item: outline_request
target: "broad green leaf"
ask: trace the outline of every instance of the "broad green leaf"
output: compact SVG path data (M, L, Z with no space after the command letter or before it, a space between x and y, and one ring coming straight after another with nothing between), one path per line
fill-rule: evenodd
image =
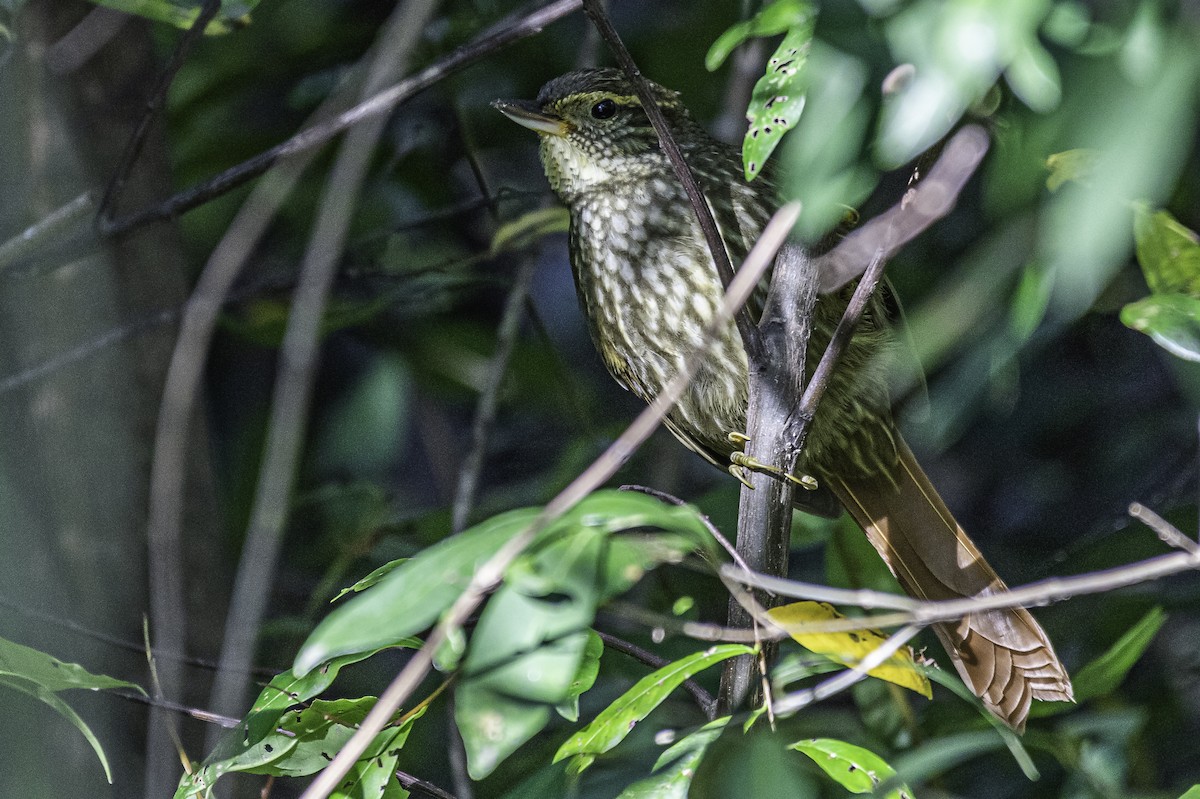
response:
M677 560L696 547L694 538L670 532L632 532L615 534L596 514L592 524L575 526L555 537L540 539L511 566L502 585L486 606L474 630L462 668L462 679L454 712L464 738L469 771L475 779L484 777L504 758L540 730L550 719L546 705L559 705L579 695L572 693L590 640L598 659L597 640L589 629L600 601L627 589L650 568L665 560ZM667 507L649 497L639 497L633 505L621 503L626 511L646 507L655 511ZM524 705L525 701L539 704L534 709ZM495 724L497 716L505 719L503 724Z
M469 681L458 687L455 694L455 720L468 756L467 772L474 779L481 779L489 774L520 746L542 730L552 716L551 705L504 696L480 681Z
M599 673L600 659L605 648L601 637L593 631L589 632L575 677L570 684L566 698L556 706L557 713L569 721L574 722L579 719L579 697L593 686Z
M1046 187L1050 192L1054 192L1067 182L1087 183L1095 169L1099 159L1099 153L1093 149L1080 148L1060 152L1052 154L1046 158L1046 166L1049 174L1046 180Z
M100 690L116 688L127 688L135 690L145 695L145 691L136 684L102 675L93 674L78 664L63 662L46 653L0 637L0 676L12 676L32 683L52 693L70 689L83 689Z
M619 795L618 799L686 799L695 772L710 744L717 739L731 718L727 716L712 721L697 731L686 736L674 744L661 755L656 762L651 776L630 785Z
M86 739L101 763L107 781L112 784L112 776L110 767L99 741L83 719L52 690L32 681L0 674L0 686L6 686L35 698L47 705L73 724Z
M298 676L303 676L320 664L337 656L358 653L391 645L427 628L448 608L469 583L477 568L490 558L508 539L528 526L537 517L538 509L523 509L503 514L428 548L392 571L374 586L345 602L318 625L298 653L292 670Z
M775 36L805 23L814 13L813 5L805 0L774 0L751 18L737 23L730 27L713 43L705 57L705 66L710 71L716 70L738 46L748 39Z
M1200 361L1200 298L1176 294L1154 294L1141 300L1125 305L1120 312L1120 319L1126 326L1148 335L1159 345L1175 356L1191 361Z
M642 720L682 683L697 673L733 656L753 654L755 650L750 647L734 644L724 644L683 658L648 675L601 712L593 721L566 741L555 754L554 763L576 755L577 770L584 768L595 755L609 751L623 740L638 722Z
M1076 701L1081 702L1094 697L1108 695L1120 685L1132 667L1142 656L1165 621L1166 616L1161 607L1154 607L1112 645L1106 652L1080 669L1073 678ZM1057 702L1056 707L1067 707Z
M926 740L918 747L893 761L895 771L908 783L917 784L988 752L998 749L1004 745L1004 740L994 729L969 732ZM889 780L883 787L888 791L900 786Z
M504 542L528 527L541 512L536 507L501 514L427 549L385 576L379 583L351 598L319 624L297 655L293 670L300 677L319 664L334 657L392 645L431 626L467 586L476 570L497 552ZM535 563L537 549L575 530L584 529L596 537L638 528L657 528L677 536L617 536L608 543L603 595L610 595L640 578L644 565L678 555L683 545L713 550L712 540L694 508L668 505L646 495L631 492L605 491L593 493L542 531L532 546L535 553L513 565L525 574L524 579L554 586L554 574L542 574Z
M227 734L200 767L183 777L175 795L178 799L207 795L220 777L228 773L240 772L289 777L307 776L323 769L352 736L377 701L374 696L356 699L314 700L310 705L285 712L279 719L278 724L259 740L250 741L248 725L244 722ZM364 753L363 761L393 754L404 745L413 724L425 712L422 708L400 724L387 727L373 740Z
M809 650L826 656L843 665L853 667L886 642L887 638L882 632L871 629L830 633L803 632L805 625L846 619L826 602L800 601L768 610L768 615L796 641ZM869 671L869 675L907 688L928 698L932 698L932 690L928 679L917 665L912 648L905 645L881 665Z
M876 754L864 748L837 739L822 738L797 741L790 747L806 755L828 775L842 787L855 794L872 793L881 785L896 776L895 770ZM912 792L905 786L901 786L886 793L886 799L912 799Z
M90 0L95 4L111 8L126 13L143 17L152 21L169 24L182 29L188 29L193 25L203 4L200 0ZM205 35L214 35L227 33L249 23L249 11L257 4L258 0L241 0L237 2L226 0L217 15L206 27Z
M1200 784L1193 786L1178 799L1200 799Z
M823 795L804 763L787 746L786 739L763 724L759 724L745 735L734 726L727 727L723 734L709 745L697 768L688 791L688 799L727 799L734 797L781 799L811 799Z
M400 751L396 750L373 758L358 761L351 769L330 795L331 799L404 799L411 794L401 786L394 776Z
M290 670L280 673L265 686L247 714L246 721L248 733L247 742L256 742L271 732L285 711L319 695L332 684L343 667L366 659L378 653L381 649L336 658L299 678ZM417 639L409 639L396 645L418 648L421 642Z
M331 599L331 603L337 601L347 594L357 593L378 583L388 574L409 560L409 558L400 558L382 565L374 570L351 586L343 589Z
M747 181L753 180L761 171L785 133L795 127L805 107L806 66L813 35L814 19L810 14L789 31L768 62L766 72L755 84L747 111L748 128L743 141L743 164Z
M490 254L493 255L527 246L549 234L567 232L570 221L569 212L565 207L554 206L528 212L515 220L501 225L494 236L490 248Z
M965 703L975 708L981 719L989 723L1008 749L1026 777L1031 781L1037 781L1041 775L1024 745L1021 737L984 707L982 702L963 682L955 672L931 667L926 670L927 676L933 681L948 689ZM1039 707L1054 707L1069 708L1070 704L1046 702L1034 699L1030 716L1036 716Z
M1196 233L1178 222L1170 213L1163 211L1151 212L1145 204L1140 203L1135 206L1134 231L1137 258L1151 292L1155 294L1182 294L1200 299L1200 241Z

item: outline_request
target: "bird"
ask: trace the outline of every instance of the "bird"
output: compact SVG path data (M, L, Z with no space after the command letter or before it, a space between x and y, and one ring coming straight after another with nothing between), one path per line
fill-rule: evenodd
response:
M734 321L719 326L700 359L695 357L725 291L699 223L631 81L621 69L595 68L572 71L546 82L534 100L498 100L492 105L509 119L538 134L540 158L551 189L569 210L568 252L578 298L598 353L614 380L646 402L652 402L689 358L698 361L693 379L664 422L684 445L714 464L728 468L744 443L749 381L747 356ZM924 601L987 596L1007 588L954 517L911 452L892 417L885 356L892 336L882 300L872 299L815 412L796 473L810 476L852 516L908 594ZM991 713L1014 730L1023 731L1032 700L1073 701L1070 678L1042 627L1025 608L976 611L958 620L932 625L960 676ZM711 137L686 109L678 93L647 80L648 88L711 208L732 265L739 265L780 202L767 172L750 183L744 178L740 150ZM810 375L845 310L851 287L817 298L805 368Z

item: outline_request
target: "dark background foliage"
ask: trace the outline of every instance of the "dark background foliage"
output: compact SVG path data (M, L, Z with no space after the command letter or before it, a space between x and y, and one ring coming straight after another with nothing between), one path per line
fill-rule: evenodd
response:
M493 98L531 98L543 82L602 50L577 14L422 91L391 116L360 197L328 310L312 409L277 575L258 649L259 683L286 667L334 594L375 567L434 543L450 532L450 510L505 301L522 261L536 261L528 307L486 448L473 522L511 508L544 503L594 457L640 408L604 374L577 308L561 233L490 258L487 254L498 226L551 201L530 136L489 108ZM1095 145L1096 116L1137 114L1109 57L1046 40L1062 71L1063 104L1035 114L1002 86L976 114L993 132L994 148L955 212L905 250L887 269L910 318L929 390L900 391L907 434L934 481L1009 584L1115 566L1163 551L1161 543L1124 513L1134 499L1162 511L1185 531L1195 529L1198 370L1120 323L1119 309L1148 292L1131 252L1132 220L1106 255L1118 266L1088 296L1071 277L1045 278L1059 246L1094 254L1062 209L1064 193L1087 194L1087 182L1047 192L1045 158L1062 150ZM147 474L162 379L182 302L248 191L243 187L178 218L111 239L79 226L0 270L0 635L102 672L148 685L140 632L148 603L145 549ZM919 796L1176 796L1200 778L1197 582L1188 575L1037 611L1070 668L1097 657L1152 605L1165 606L1169 622L1121 689L1054 722L1073 730L1073 751L1036 757L1044 777L1030 784L1003 749L973 759L925 786ZM186 527L188 660L181 704L206 707L230 589L254 494L288 301L331 159L325 153L306 174L246 267L222 316L205 375L203 411L193 428ZM199 40L172 84L164 122L152 135L119 207L133 211L287 139L368 49L393 4L368 0L263 0L243 28ZM95 7L75 0L0 0L7 49L0 70L1 239L8 239L82 192L106 182L180 31L132 18L89 59L59 44ZM147 708L106 693L74 699L115 764L110 787L77 731L34 700L5 692L0 796L133 796L142 792ZM678 90L696 116L735 141L742 109L730 101L731 65L709 74L703 56L720 33L743 16L738 3L613 1L612 17L646 76ZM660 430L612 481L650 486L697 503L728 534L734 530L738 485L693 457ZM1159 177L1143 196L1200 229L1194 78L1162 101L1182 107L1188 123L1168 133L1175 151L1135 166ZM1175 40L1196 34L1196 4L1132 2L1060 4L1120 40L1147 14L1155 19L1148 58L1173 59ZM475 788L478 797L562 795L562 766L547 763L572 726L560 720ZM657 756L654 730L700 723L683 696L672 700L612 758L593 767L572 796L614 796ZM817 35L863 61L875 87L892 67L883 25L854 3L832 3L821 12ZM513 9L512 3L454 0L440 5L411 62L424 66ZM714 578L676 566L650 575L627 600L663 609L681 593L697 598L691 617L720 621L726 596ZM790 719L792 738L863 731L872 741L887 738L869 716L878 699L867 686ZM450 790L446 708L437 704L406 747L401 767ZM845 538L834 523L797 520L792 576L825 581L828 541ZM599 687L583 699L587 719L647 670L610 651ZM611 610L599 624L671 658L699 647L678 637L656 645L646 626ZM402 657L388 654L345 674L344 696L378 693ZM887 173L861 210L868 218L900 197L912 168ZM772 755L751 740L717 756L733 775ZM203 724L180 716L184 746L194 759L204 756ZM810 772L796 778L796 795L839 795ZM916 703L917 713L952 728L956 709Z

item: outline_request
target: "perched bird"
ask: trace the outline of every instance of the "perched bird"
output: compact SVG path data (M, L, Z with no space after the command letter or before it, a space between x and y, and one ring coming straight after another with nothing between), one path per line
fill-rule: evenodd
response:
M651 402L694 351L722 298L723 286L692 209L630 81L617 69L590 69L568 73L545 84L534 101L497 101L495 108L540 136L540 156L551 187L570 210L569 254L578 295L598 351L617 383ZM947 509L893 423L881 352L889 339L883 312L877 302L864 316L816 411L798 470L814 477L856 520L903 587L913 597L932 600L985 596L1006 587ZM1023 728L1032 699L1071 701L1071 682L1044 631L1026 609L984 611L933 626L963 679L995 715L1017 731ZM768 180L744 181L739 150L711 138L682 105L677 93L650 83L652 93L713 212L733 265L740 264L778 203ZM687 390L666 419L667 426L687 447L724 467L739 448L736 434L745 429L748 391L747 358L735 323L729 322L708 347ZM811 374L844 310L848 293L819 297L805 367Z

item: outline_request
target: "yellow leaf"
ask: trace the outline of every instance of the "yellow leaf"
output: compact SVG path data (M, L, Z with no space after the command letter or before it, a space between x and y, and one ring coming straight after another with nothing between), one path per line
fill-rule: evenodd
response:
M885 642L887 637L879 631L870 629L843 632L819 633L803 632L805 626L847 618L826 603L803 601L773 608L767 614L796 641L807 649L847 666L854 666ZM909 689L932 699L931 685L927 677L917 668L914 654L911 647L904 646L881 665L869 671L869 675Z

